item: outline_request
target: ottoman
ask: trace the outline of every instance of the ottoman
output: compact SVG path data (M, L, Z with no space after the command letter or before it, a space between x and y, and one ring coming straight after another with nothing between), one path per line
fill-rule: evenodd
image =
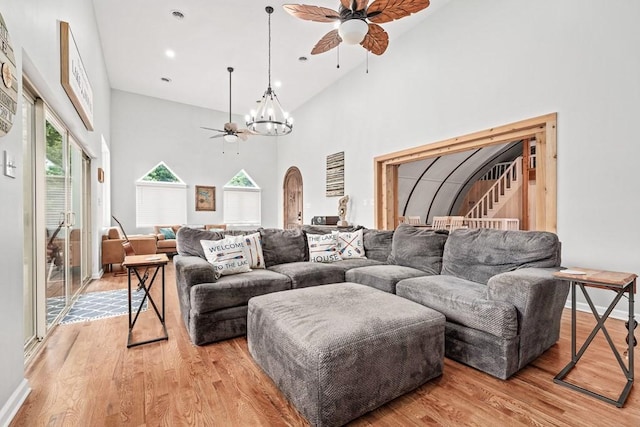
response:
M317 426L331 426L342 425L370 411L442 374L443 369L445 317L438 312L403 298L363 285L352 283L339 283L273 293L252 298L248 305L247 334L249 352L260 367L311 424Z

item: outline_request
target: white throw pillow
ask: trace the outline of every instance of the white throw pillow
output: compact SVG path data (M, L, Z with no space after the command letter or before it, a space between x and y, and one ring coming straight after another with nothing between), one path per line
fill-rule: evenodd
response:
M246 248L246 256L249 261L250 268L258 268L263 269L265 268L264 259L261 242L261 237L259 232L258 232L244 236Z
M321 235L307 234L310 260L312 262L329 263L343 260L338 251L338 244L337 233L335 233Z
M249 260L247 259L246 250L245 236L229 236L220 240L201 240L200 242L203 248L207 260L214 266L216 279L223 275L228 275L247 272L251 271Z
M338 232L338 244L339 252L342 258L343 259L366 258L363 240L363 230L360 229L354 232Z

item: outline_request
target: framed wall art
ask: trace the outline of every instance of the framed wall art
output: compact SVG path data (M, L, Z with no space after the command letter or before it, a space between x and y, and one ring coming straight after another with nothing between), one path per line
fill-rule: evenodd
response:
M88 131L93 131L93 94L86 70L82 62L79 51L69 25L68 22L60 21L61 67L61 83L84 124Z
M195 185L195 194L196 198L195 203L195 211L215 211L215 186L203 186Z
M326 197L344 196L344 152L340 152L327 156L326 167Z

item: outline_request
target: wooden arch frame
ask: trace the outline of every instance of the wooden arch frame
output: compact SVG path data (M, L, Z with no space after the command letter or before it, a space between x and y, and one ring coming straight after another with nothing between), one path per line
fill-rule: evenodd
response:
M375 199L375 224L378 229L394 229L397 223L398 183L398 167L402 164L433 157L529 138L536 138L536 230L557 232L556 184L557 153L556 144L557 113L549 114L453 138L438 142L378 156L374 159Z

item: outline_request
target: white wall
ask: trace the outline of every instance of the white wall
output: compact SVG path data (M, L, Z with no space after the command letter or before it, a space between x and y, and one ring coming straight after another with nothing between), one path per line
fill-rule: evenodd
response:
M511 0L470 1L456 0L447 4L402 38L391 34L389 49L383 56L370 59L369 75L361 67L294 112L296 127L293 133L279 142L278 175L281 179L289 166L299 166L304 180L305 217L335 213L338 199L324 197L324 165L326 154L345 150L345 191L352 198L350 221L373 227L373 156L441 140L557 111L558 117L558 234L563 243L563 264L640 273L640 227L637 218L640 207L640 182L637 169L640 146L635 125L640 114L640 55L635 54L640 43L640 28L635 24L640 13L640 2L616 0L603 4L594 0L537 1ZM605 306L612 293L599 292L597 302Z
M109 139L109 113L110 91L93 9L92 2L84 0L70 0L54 2L42 0L11 0L2 2L0 9L9 31L16 56L19 87L19 105L13 128L7 136L0 138L0 150L7 150L14 155L18 166L16 180L0 175L0 233L8 244L0 248L0 267L3 296L0 300L0 411L0 425L7 421L29 388L24 379L23 332L23 257L23 202L22 175L25 169L22 154L22 74L26 75L34 82L42 96L53 108L89 153L99 156L101 135ZM87 132L60 84L59 37L59 24L61 20L69 22L73 32L94 92L94 132ZM98 254L99 242L94 242L93 249L94 269L99 267ZM98 157L92 161L93 177L101 161ZM97 203L95 197L91 202L95 210ZM95 223L92 232L96 234L98 227Z
M162 161L188 185L187 224L212 224L223 223L223 187L239 170L244 169L262 189L262 226L276 228L279 209L278 198L281 191L281 181L277 181L277 151L276 138L252 136L245 142L240 141L239 155L234 144L225 144L225 155L223 151L222 138L210 139L214 132L201 129L201 126L220 128L228 121L228 113L220 112L116 90L112 91L112 126L111 163L112 212L122 223L128 233L149 233L151 228L136 229L135 212L135 182ZM195 185L216 186L216 212L195 211ZM233 120L242 127L243 119L234 115Z

